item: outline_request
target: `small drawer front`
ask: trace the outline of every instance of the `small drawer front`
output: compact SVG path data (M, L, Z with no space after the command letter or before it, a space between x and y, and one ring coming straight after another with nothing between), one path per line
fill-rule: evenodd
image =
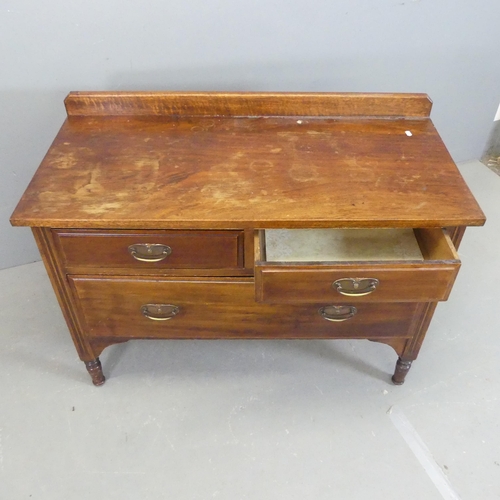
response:
M256 301L273 304L314 303L321 301L330 301L342 303L379 302L431 302L447 300L460 266L460 262L449 238L441 229L419 231L418 236L424 258L420 261L342 262L302 263L286 262L266 262L265 251L261 240L256 242L257 249L255 270L256 290Z
M243 231L109 231L108 232L55 230L62 252L66 267L99 267L141 269L183 268L190 269L202 268L209 269L239 268L243 266Z
M71 276L70 281L78 298L84 321L89 337L128 338L372 338L409 337L410 326L418 305L413 303L396 303L349 305L330 303L299 305L277 305L259 304L254 301L254 284L252 279L177 279L165 278L152 280L145 278L135 279Z

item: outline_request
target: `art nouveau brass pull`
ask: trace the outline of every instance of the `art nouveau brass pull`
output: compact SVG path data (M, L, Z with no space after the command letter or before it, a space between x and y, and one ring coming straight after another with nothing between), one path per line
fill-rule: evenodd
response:
M335 281L332 285L333 288L343 295L350 296L362 296L367 295L375 291L379 284L379 280L374 278L344 278Z
M329 321L336 322L340 322L345 321L353 317L357 313L357 309L353 306L343 305L335 306L337 305L329 305L331 306L326 306L319 309L320 315L325 319Z
M146 318L157 321L165 321L171 319L179 313L180 309L179 307L171 304L146 304L141 307L141 312Z
M150 244L142 243L140 244L134 244L129 246L128 249L129 252L133 258L139 261L146 262L158 262L165 259L169 255L172 253L171 247L161 244Z

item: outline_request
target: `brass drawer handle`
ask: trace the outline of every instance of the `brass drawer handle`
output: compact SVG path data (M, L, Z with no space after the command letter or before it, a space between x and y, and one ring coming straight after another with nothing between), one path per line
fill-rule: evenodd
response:
M141 307L141 312L146 318L157 321L165 321L171 319L179 313L180 309L179 307L171 304L146 304Z
M374 278L342 278L344 279L339 279L332 283L332 287L337 290L340 294L348 296L364 296L374 292L379 284L379 280Z
M338 306L334 305L329 305L331 306L326 306L319 309L319 314L325 319L329 321L336 322L340 322L345 321L353 317L357 312L356 307L352 306L342 305Z
M129 252L133 258L139 261L146 262L158 262L163 260L172 253L171 247L161 244L134 244L129 246L128 249Z

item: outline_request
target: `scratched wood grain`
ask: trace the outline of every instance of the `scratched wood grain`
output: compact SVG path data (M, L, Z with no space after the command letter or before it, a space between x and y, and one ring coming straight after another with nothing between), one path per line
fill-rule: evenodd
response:
M291 116L350 116L419 117L424 118L429 116L433 103L426 94L356 93L316 93L198 92L125 92L71 92L64 102L69 116L94 116L133 115L160 116L164 115L179 116Z
M431 121L423 118L394 118L261 117L144 115L137 116L69 116L12 216L11 224L63 228L183 228L202 229L314 227L427 227L483 225L485 217L462 178ZM197 99L184 95L176 96L176 103L185 100L185 108L196 108ZM200 109L204 109L211 96L205 95ZM244 105L251 109L251 99L247 96ZM352 100L346 95L345 106ZM134 103L142 98L135 94Z

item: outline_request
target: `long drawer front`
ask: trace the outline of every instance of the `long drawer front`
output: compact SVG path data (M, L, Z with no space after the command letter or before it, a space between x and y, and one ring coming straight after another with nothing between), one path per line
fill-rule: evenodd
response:
M205 278L180 279L172 278L151 279L146 277L131 279L115 277L70 276L69 280L77 297L89 337L144 338L370 338L409 337L410 326L418 305L414 303L359 303L354 306L332 302L294 305L273 305L256 303L254 297L254 283L253 279Z

